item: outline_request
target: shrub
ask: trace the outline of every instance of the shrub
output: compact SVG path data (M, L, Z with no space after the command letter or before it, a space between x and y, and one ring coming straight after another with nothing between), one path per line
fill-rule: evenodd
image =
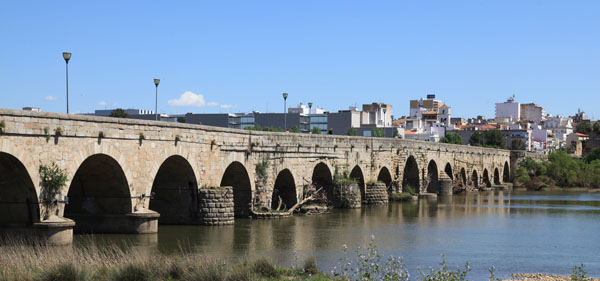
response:
M175 137L175 142L177 142L181 141L181 135L177 134ZM212 146L212 143L211 144Z
M50 131L49 127L44 127L43 129L45 137L46 137L46 141L48 141L50 138L49 129Z
M347 135L350 136L357 136L357 130L354 128L349 128L347 131Z
M416 193L413 187L409 184L405 184L403 187L403 191L406 193L413 195L417 194Z
M100 131L98 134L98 138L102 139L103 137L104 139L105 135L103 131Z
M314 134L320 134L318 135L322 134L322 133L321 129L317 127L313 127L311 133Z
M62 128L60 127L56 127L58 128L55 128L54 132L56 137L62 136L63 132Z
M0 122L0 133L4 133L4 132L6 125L4 120L3 120L1 121Z
M384 130L381 128L372 128L371 131L371 136L374 137L384 137Z
M141 264L128 264L123 267L117 271L116 271L113 279L117 281L144 281L148 280L151 275L147 268Z
M252 267L255 273L256 273L264 277L272 278L276 278L280 276L279 272L271 262L264 258L261 259L257 260L256 260L253 265Z
M146 139L144 134L145 133L141 132L139 134L139 140L140 142Z
M269 159L267 158L265 158L255 165L256 174L258 178L258 180L264 184L267 181L268 177L267 170L269 167Z
M71 263L64 264L60 264L52 267L42 272L39 277L34 280L42 281L83 281L88 279L84 271L77 268Z
M39 170L40 168L40 173L42 184L48 191L52 192L56 192L60 191L60 189L66 185L67 177L66 169L65 171L59 167L54 163L53 163L48 166L46 165L40 165Z
M306 260L305 261L303 267L303 271L305 274L314 275L319 274L320 272L316 261L314 257L311 257Z

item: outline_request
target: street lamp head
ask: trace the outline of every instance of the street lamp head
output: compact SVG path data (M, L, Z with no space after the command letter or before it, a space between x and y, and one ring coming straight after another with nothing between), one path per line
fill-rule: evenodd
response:
M71 53L69 52L63 52L63 57L66 62L67 63L68 63L71 57Z
M311 102L308 103L309 108L312 108L313 103Z
M383 108L383 113L385 114L387 112L387 108Z
M287 99L288 95L288 93L283 93L282 95L285 101Z
M154 79L154 83L157 88L160 82L160 79Z

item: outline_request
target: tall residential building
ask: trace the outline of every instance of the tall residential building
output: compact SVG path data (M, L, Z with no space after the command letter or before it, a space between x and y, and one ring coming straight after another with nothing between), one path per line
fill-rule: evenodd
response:
M390 127L392 123L392 116L393 114L392 109L392 105L387 104L383 103L374 103L370 104L363 104L362 109L361 127Z
M496 120L508 119L508 121L516 121L520 120L521 115L520 114L520 104L514 100L514 96L509 98L508 98L506 102L502 103L495 103L495 114Z
M425 111L425 112L430 111L438 112L439 108L443 104L442 101L438 100L435 99L435 95L430 94L429 96L428 94L426 99L412 100L410 100L410 118L411 118L415 119L419 113Z
M534 103L529 103L525 104L521 104L520 107L520 119L523 120L532 122L537 124L543 120L545 115L545 112L544 108Z

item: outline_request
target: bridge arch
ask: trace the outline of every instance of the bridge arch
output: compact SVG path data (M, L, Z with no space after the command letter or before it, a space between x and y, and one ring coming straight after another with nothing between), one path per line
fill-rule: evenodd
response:
M322 189L328 198L332 198L333 186L333 179L332 175L331 170L327 164L323 162L319 162L313 169L312 178L312 183L315 187L315 191L316 190Z
M432 193L438 193L439 189L439 183L438 178L439 174L436 162L434 160L430 160L428 164L427 171L427 192Z
M72 178L67 195L70 203L65 206L64 216L72 219L76 222L75 231L80 232L114 232L115 230L108 224L98 225L98 221L108 217L121 217L132 212L132 204L131 195L127 179L121 166L115 159L108 155L104 154L94 154L83 161Z
M284 169L278 173L275 182L272 195L271 205L271 209L278 209L279 206L281 210L292 208L297 202L296 186L294 178L290 170L288 169ZM281 207L279 204L281 199Z
M235 161L230 163L223 174L220 186L230 186L233 188L234 200L234 216L240 218L246 218L251 215L252 193L252 189L249 175L245 166L241 162Z
M475 189L478 189L479 187L479 179L478 175L477 170L474 169L472 173L472 184Z
M503 182L507 183L510 182L510 170L509 166L508 161L505 161L503 171Z
M363 171L359 165L356 165L352 170L350 174L350 178L354 179L358 185L361 191L361 197L364 198L365 198L365 183Z
M420 187L419 168L417 162L413 156L409 156L406 161L404 168L402 185L404 191L411 189L416 193L420 193Z
M454 178L452 167L450 163L448 163L450 162L446 163L444 170L445 174L451 179L453 180Z
M497 167L494 170L494 176L493 181L494 179L494 184L497 185L501 184L499 175L499 171Z
M485 168L483 173L483 177L482 179L483 181L483 185L484 183L485 187L491 187L491 182L489 176L489 174L487 168Z
M8 153L0 152L0 229L5 225L16 225L20 226L31 225L32 223L40 221L40 214L37 194L32 180L28 171L21 161L14 156Z
M384 166L384 167L381 168L378 175L377 180L378 181L385 183L386 187L388 190L392 188L391 186L393 179L392 181L392 177L388 168Z
M160 214L159 221L160 224L174 224L191 223L191 221L197 211L197 205L198 185L194 170L188 160L182 156L178 155L172 155L163 161L155 175L153 182L151 191L154 196L150 199L149 208Z

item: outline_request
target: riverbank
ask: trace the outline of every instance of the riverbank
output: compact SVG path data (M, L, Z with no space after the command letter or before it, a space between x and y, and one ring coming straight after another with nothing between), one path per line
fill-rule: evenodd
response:
M524 281L600 281L600 278L593 278L577 279L577 276L569 275L554 275L538 273L533 274L513 274L512 279L506 279L502 281L517 281L515 280Z

